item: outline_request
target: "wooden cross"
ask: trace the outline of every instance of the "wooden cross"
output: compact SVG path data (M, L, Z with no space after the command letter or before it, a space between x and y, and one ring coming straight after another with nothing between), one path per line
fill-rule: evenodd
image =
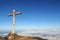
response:
M16 33L15 32L15 16L23 13L21 12L16 12L16 10L14 9L12 14L8 14L8 16L12 16L12 34Z

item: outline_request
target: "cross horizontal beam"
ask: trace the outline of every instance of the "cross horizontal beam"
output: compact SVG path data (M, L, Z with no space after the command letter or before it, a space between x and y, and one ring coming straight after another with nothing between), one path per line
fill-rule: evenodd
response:
M17 13L13 13L16 15L22 14L22 12L15 12ZM13 14L8 14L8 16L13 16Z

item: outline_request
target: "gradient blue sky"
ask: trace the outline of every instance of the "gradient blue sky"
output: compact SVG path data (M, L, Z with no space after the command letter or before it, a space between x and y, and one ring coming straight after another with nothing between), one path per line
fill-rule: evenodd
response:
M12 10L15 9L17 10L15 11L21 11L22 13L22 15L17 15L16 18L16 22L15 29L18 30L22 29L26 29L30 30L28 29L32 30L35 29L33 30L38 30L42 29L40 30L51 29L55 29L60 28L60 0L0 0L0 30L11 30L12 24L12 17L8 17L8 14L12 13Z

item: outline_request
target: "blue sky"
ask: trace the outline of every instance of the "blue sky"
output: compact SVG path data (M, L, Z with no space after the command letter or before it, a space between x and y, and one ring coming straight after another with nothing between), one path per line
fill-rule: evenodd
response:
M54 29L55 29L59 28L60 30L60 0L0 0L0 30L11 30L12 24L12 17L9 17L8 14L12 13L12 10L15 9L17 10L15 11L21 11L22 13L22 15L17 15L16 18L16 22L15 29L18 30L22 29L35 30L40 30L51 29L49 30Z

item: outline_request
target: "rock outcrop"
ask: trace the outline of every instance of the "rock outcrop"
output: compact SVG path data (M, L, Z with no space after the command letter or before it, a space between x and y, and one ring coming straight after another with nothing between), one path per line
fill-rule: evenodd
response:
M4 38L2 37L0 37L0 40L4 40Z
M0 37L0 40L46 40L48 39L44 39L39 37L30 37L20 36L16 34L8 34L7 36L3 38L4 37Z

